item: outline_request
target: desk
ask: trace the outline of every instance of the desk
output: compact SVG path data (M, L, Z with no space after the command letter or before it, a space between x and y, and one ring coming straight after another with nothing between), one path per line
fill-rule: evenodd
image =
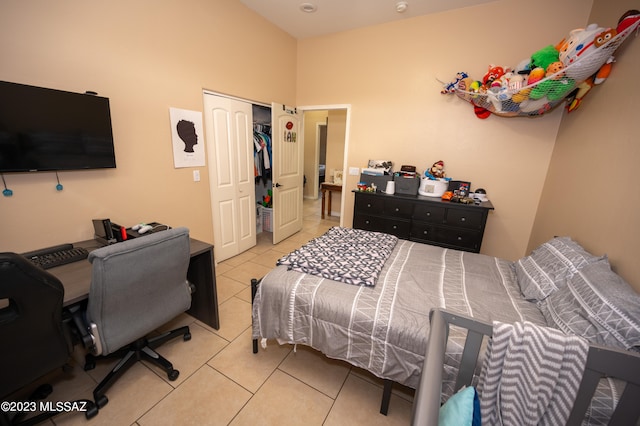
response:
M321 183L322 199L322 207L321 218L324 219L325 217L325 196L326 192L329 192L328 203L327 215L331 217L331 195L332 191L342 193L342 185L326 182Z
M188 280L197 288L193 294L191 307L187 312L204 323L219 330L219 316L213 250L213 246L198 240L190 239L190 252L191 258L187 276ZM68 306L82 301L88 298L92 272L91 264L87 259L46 270L61 281L65 289L64 306ZM74 247L83 247L90 251L102 247L95 239L74 243Z

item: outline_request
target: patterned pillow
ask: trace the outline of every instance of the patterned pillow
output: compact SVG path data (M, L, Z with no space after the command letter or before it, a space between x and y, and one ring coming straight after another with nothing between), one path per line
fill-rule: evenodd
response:
M597 257L589 253L569 237L556 237L536 248L531 255L518 260L515 264L515 268L519 286L524 297L528 300L537 302L543 300L557 289L579 269L584 266L607 257Z
M549 296L540 306L548 324L565 332L579 335L594 343L626 349L640 350L640 295L633 289L618 275L613 272L605 259L596 263L588 265L581 269L568 281L566 286Z

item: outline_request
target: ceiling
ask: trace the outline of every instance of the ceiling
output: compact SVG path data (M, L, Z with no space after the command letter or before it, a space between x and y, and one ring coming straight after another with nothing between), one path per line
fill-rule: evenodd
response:
M245 5L297 39L319 36L408 18L486 3L495 0L239 0ZM309 8L316 8L315 12L309 13L301 10L304 4ZM398 13L397 8L402 6L403 2L406 10Z

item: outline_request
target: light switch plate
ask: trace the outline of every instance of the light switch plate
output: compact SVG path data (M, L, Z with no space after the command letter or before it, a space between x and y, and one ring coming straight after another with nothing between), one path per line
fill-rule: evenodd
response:
M357 167L349 167L349 175L356 176L358 176L360 173L360 169Z
M193 178L194 182L199 182L200 180L200 174L199 170L194 170L193 173Z

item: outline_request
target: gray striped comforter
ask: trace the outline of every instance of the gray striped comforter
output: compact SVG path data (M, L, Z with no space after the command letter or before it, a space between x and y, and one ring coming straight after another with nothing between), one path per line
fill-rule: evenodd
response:
M527 320L544 326L545 320L535 304L526 301L520 296L511 262L483 255L452 250L401 240L397 244L382 270L374 287L356 286L325 279L318 276L287 270L287 266L279 266L266 275L260 285L253 306L254 329L253 334L257 338L277 339L281 342L305 344L320 350L329 357L345 360L378 376L415 388L420 374L428 336L428 315L431 308L438 307L487 321L513 322ZM460 352L464 341L454 344L453 352Z
M355 286L295 271L288 271L286 266L277 266L262 279L253 303L253 338L276 339L281 343L300 344L311 346L329 357L342 360L366 370L383 379L389 379L413 388L417 387L425 353L429 328L428 314L431 308L437 307L476 318L489 323L496 321L511 323L517 321L528 321L538 325L546 325L545 319L535 304L524 300L520 292L512 262L493 257L400 240L397 244L381 271L375 286ZM464 344L464 332L452 326L448 343L443 388L444 394L451 394L454 386L452 380L457 369Z

